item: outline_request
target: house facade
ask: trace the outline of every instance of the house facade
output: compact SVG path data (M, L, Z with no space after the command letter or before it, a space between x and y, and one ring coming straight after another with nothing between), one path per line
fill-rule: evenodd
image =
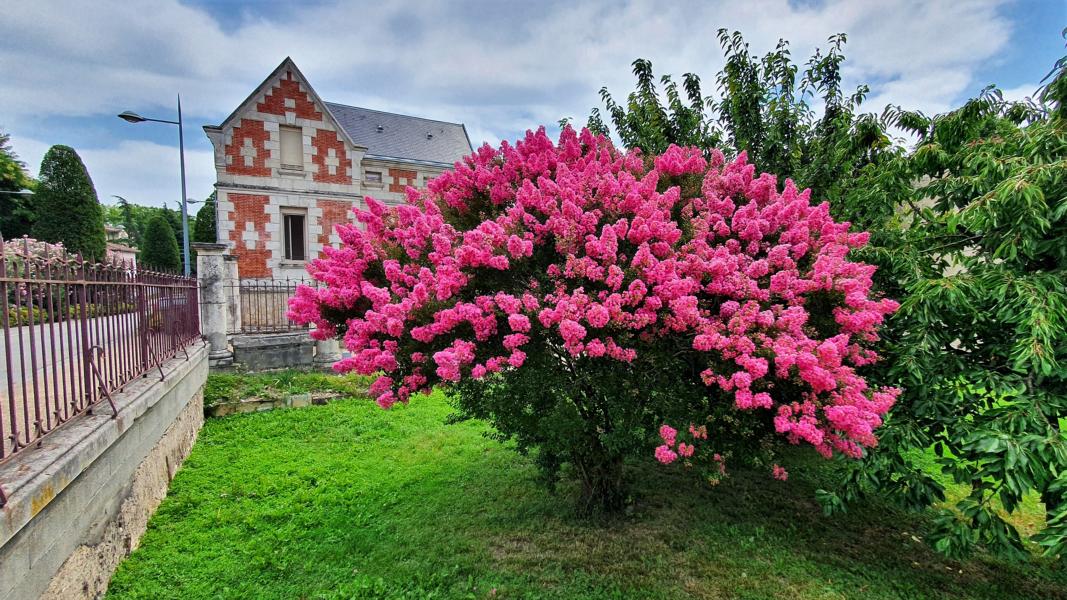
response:
M214 148L219 242L226 243L237 260L238 276L243 279L279 279L304 277L306 262L321 255L324 247L339 244L334 226L353 221L352 206L362 207L365 195L388 204L403 203L407 186L421 187L473 150L464 125L355 107L322 101L291 59L287 58L221 125L203 127Z

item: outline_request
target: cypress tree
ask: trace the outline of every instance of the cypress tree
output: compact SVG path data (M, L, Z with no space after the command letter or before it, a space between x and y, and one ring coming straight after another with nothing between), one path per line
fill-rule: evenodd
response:
M199 242L215 243L217 241L216 216L216 194L213 192L206 200L196 215L194 227L192 234L192 241Z
M162 208L153 209L156 213L161 214L170 227L177 242L179 250L179 265L183 255L182 250L184 247L184 235L181 217L180 204L177 210L168 208L168 203L164 202ZM191 267L194 272L196 263L195 254L190 254ZM196 223L190 221L190 229Z
M41 163L39 181L34 197L37 219L33 227L33 237L52 243L61 243L71 252L80 252L87 260L103 260L107 244L104 228L104 212L90 177L82 161L73 148L56 144L48 150Z
M177 241L173 230L165 216L158 214L149 222L145 235L140 254L140 262L147 268L162 270L177 271L182 265Z
M183 235L181 219L180 204L178 210L170 209L165 201L162 208L154 210L164 217L166 221L171 228L175 237L179 243L179 248L183 247L181 243Z

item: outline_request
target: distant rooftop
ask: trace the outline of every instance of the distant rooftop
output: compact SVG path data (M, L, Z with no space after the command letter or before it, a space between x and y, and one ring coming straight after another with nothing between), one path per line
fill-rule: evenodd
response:
M473 151L464 126L460 124L422 118L333 103L325 102L341 127L355 143L368 147L367 156L371 158L391 158L450 166Z

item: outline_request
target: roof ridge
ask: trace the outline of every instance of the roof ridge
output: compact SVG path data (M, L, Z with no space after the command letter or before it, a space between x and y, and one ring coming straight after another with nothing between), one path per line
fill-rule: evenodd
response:
M464 127L464 123L453 122L423 117L368 108L328 101L323 100L324 104L370 112L393 116L445 124L455 126Z

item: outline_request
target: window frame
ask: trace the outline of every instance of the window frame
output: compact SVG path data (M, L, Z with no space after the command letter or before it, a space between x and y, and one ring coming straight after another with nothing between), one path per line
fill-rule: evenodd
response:
M384 186L384 172L380 170L365 170L364 173L363 181L365 185L374 186ZM368 179L371 173L377 174L377 180Z
M290 208L286 207L281 210L282 256L283 263L306 263L309 255L308 216L306 209L298 208ZM302 228L301 227L302 247L302 258L293 258L292 248L293 248L290 223L291 217L297 217L301 218Z

